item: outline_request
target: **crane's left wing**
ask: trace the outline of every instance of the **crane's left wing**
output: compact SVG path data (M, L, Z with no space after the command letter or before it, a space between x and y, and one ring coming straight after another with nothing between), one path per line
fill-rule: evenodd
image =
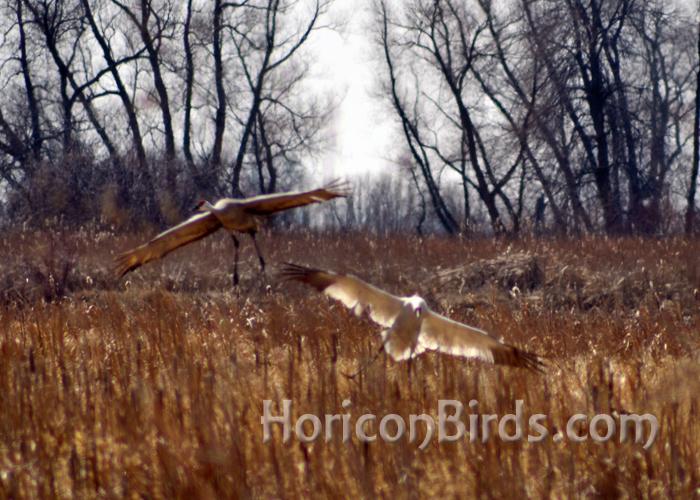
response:
M240 206L247 212L253 215L262 216L268 216L278 212L311 204L329 200L340 197L347 197L350 193L347 182L343 182L336 180L325 187L305 192L291 192L258 196L240 201Z
M315 288L319 291L341 302L348 308L352 310L359 316L368 307L371 319L385 327L390 327L401 311L403 304L401 298L394 296L367 283L354 276L308 268L292 264L286 264L280 274L287 280L298 280Z
M135 249L120 255L113 261L115 265L111 270L117 277L121 276L149 262L163 257L174 250L204 237L218 230L221 226L221 221L213 214L208 212L195 214L187 220L157 236L147 243Z
M453 355L480 359L486 362L526 368L535 371L540 371L544 365L539 361L539 356L528 353L506 344L482 330L457 322L428 310L424 314L418 341L425 350L433 350Z

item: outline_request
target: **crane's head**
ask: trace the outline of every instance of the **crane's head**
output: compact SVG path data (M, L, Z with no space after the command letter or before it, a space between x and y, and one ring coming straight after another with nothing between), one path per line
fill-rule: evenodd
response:
M427 305L423 299L417 295L415 295L405 300L406 302L413 311L416 317L420 319L422 315L427 311Z
M208 203L204 200L199 200L195 207L194 207L193 211L200 212L204 212L208 211L208 210L206 206Z

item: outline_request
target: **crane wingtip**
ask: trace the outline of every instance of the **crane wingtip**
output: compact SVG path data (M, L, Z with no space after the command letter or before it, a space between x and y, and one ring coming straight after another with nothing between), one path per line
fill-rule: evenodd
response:
M110 261L112 265L109 270L110 273L114 275L116 279L123 277L124 275L140 266L141 265L133 260L132 252L127 252L119 255Z
M543 373L546 366L541 360L543 356L513 348L512 365L518 367L527 369L527 370L539 373Z
M278 276L280 277L282 281L303 280L307 276L313 273L318 272L318 270L309 268L295 264L287 262L283 262L282 265L283 265L282 269L278 272Z
M283 267L278 274L281 281L299 281L309 285L321 292L333 283L332 273L318 269L310 268L291 263L284 262Z
M347 197L352 196L353 192L352 186L349 181L345 180L341 178L337 178L322 188L336 197Z

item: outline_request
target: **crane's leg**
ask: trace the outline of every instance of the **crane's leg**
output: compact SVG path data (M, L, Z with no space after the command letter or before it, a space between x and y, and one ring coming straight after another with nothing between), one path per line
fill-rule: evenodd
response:
M372 364L379 356L384 350L384 344L382 344L382 345L370 362L363 366L362 368L352 375L348 375L344 373L340 372L347 378L352 380L358 375Z
M231 232L231 236L234 243L235 249L234 264L233 281L233 285L235 289L238 285L238 264L239 246L239 242L237 238Z
M414 357L415 347L416 346L412 345L411 346L410 354L407 361L407 368L409 383L411 379L411 369L412 361Z
M259 248L256 238L256 234L254 231L250 231L250 235L254 243L255 248L257 252L260 262L263 273L264 273L265 269L265 263Z

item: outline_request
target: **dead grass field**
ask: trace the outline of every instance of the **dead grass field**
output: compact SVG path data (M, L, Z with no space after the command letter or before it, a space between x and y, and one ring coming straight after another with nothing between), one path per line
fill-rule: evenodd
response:
M5 234L0 243L0 493L2 498L585 498L697 498L700 485L700 426L698 401L700 326L700 242L680 239L488 240L471 242L454 238L287 232L261 233L260 244L270 268L263 278L250 240L242 241L240 297L230 287L233 246L225 233L192 245L112 283L107 275L107 260L144 239L87 229L80 231L21 231ZM509 343L546 356L547 372L539 374L435 354L421 356L408 368L382 356L354 383L341 376L367 361L378 347L380 327L298 283L278 283L274 271L282 260L354 274L395 294L421 294L436 311L500 335ZM352 424L366 412L378 417L367 433L374 434L383 415L431 414L437 423L438 399L455 399L464 403L467 428L470 399L479 401L478 413L514 414L516 399L524 399L525 435L530 414L545 413L550 437L544 444L506 443L495 437L487 444L433 442L425 453L418 448L425 431L420 427L419 442L361 444L354 434L350 443L342 444L338 426L335 443L302 444L292 432L292 443L283 444L281 426L274 424L272 443L262 444L263 399L273 399L274 414L282 414L282 399L292 399L292 425L301 414L343 414L342 400L351 399ZM614 439L606 444L553 443L551 437L573 414L611 414L618 425L620 413L655 414L661 435L648 453L639 444L619 442L619 427Z

